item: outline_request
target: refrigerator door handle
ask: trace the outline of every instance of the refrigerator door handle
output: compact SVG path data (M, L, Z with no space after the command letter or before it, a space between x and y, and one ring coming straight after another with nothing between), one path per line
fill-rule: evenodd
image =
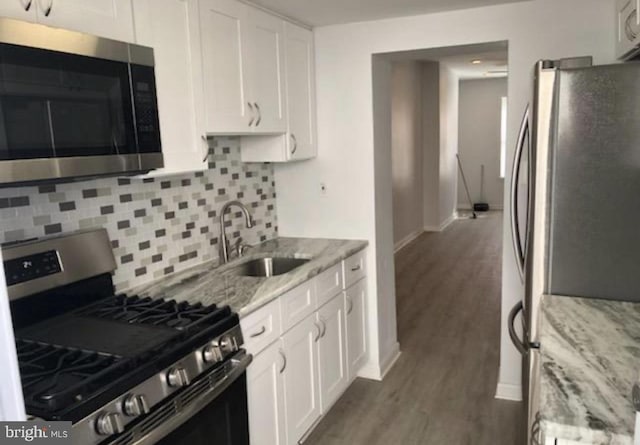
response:
M518 186L522 156L525 146L526 137L529 131L529 106L527 105L523 118L518 137L514 159L511 180L510 200L511 208L511 229L514 252L516 257L518 269L521 279L524 280L524 270L525 256L524 247L520 242L520 235L521 235L518 218Z
M519 352L523 355L527 353L527 349L523 342L519 338L515 330L515 319L519 313L523 310L523 304L521 300L513 307L509 314L508 319L508 326L509 334L513 344Z

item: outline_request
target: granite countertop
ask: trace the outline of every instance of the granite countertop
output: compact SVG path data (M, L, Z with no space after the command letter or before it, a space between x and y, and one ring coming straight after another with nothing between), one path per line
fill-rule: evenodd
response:
M368 241L352 240L298 238L283 238L267 241L249 249L241 259L236 259L218 268L217 262L212 261L169 275L151 283L133 288L128 293L155 298L167 298L194 303L228 305L242 317L260 308L289 290L299 285L346 258L367 247ZM310 261L285 274L269 278L236 276L227 272L239 263L249 260L268 256L306 258Z
M636 381L640 367L640 303L634 303L592 299L546 296L542 304L541 347L542 364L540 393L542 426L545 436L576 441L580 443L602 445L633 445L635 413L631 397L633 385Z

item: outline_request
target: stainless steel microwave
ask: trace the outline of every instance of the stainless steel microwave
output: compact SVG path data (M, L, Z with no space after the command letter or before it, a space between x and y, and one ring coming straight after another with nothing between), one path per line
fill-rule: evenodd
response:
M0 19L0 186L10 183L105 175L131 174L163 167L155 79L153 49L55 28L8 19Z

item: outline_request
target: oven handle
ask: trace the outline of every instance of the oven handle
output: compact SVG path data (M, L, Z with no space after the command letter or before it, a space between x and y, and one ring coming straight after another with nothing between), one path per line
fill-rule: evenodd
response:
M229 373L219 380L211 390L203 394L196 400L188 405L183 407L181 411L173 416L165 420L146 435L142 437L138 440L121 442L117 439L121 437L116 437L113 443L117 444L124 443L134 445L150 445L155 443L179 427L188 420L199 412L203 408L214 400L228 388L233 383L244 374L246 370L252 361L253 357L244 350L240 350L231 360L232 368ZM127 435L126 430L123 436Z

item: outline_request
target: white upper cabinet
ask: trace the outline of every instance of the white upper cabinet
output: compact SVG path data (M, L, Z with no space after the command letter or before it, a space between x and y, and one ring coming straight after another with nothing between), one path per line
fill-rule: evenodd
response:
M54 27L76 31L126 42L135 42L132 0L1 0L0 5L0 16L38 23Z
M37 22L36 0L2 0L0 3L0 16L15 19L33 22Z
M200 40L195 48L202 55L202 78L205 101L205 119L207 134L241 134L285 132L286 128L284 113L284 86L283 21L234 0L199 0L199 14Z
M310 158L316 156L316 113L315 74L313 32L287 22L285 31L286 39L287 105L289 120L288 159L294 160Z
M38 16L37 21L42 24L86 33L117 40L131 42L135 42L132 6L132 0L34 0Z
M249 73L251 85L251 98L257 118L253 125L256 132L265 133L283 133L286 129L284 90L284 54L283 50L284 34L284 21L254 8L248 7L248 20L250 41L248 43L251 52L249 62Z
M233 0L199 0L200 43L199 47L202 57L202 70L205 104L205 123L208 133L243 132L250 131L256 118L250 103L251 95L249 90L248 73L249 48L246 44L248 29L248 7Z
M287 133L283 135L259 137L246 137L242 139L242 160L246 162L285 162L313 158L317 155L316 126L315 63L314 54L313 34L310 30L285 22L284 42L285 66Z
M190 50L189 3L183 0L134 0L136 39L140 44L154 48L155 67L162 148L165 162L165 168L151 172L151 176L201 170L207 168L207 159L208 147L203 128L199 128L199 123L196 119L196 109L193 76L193 63Z

